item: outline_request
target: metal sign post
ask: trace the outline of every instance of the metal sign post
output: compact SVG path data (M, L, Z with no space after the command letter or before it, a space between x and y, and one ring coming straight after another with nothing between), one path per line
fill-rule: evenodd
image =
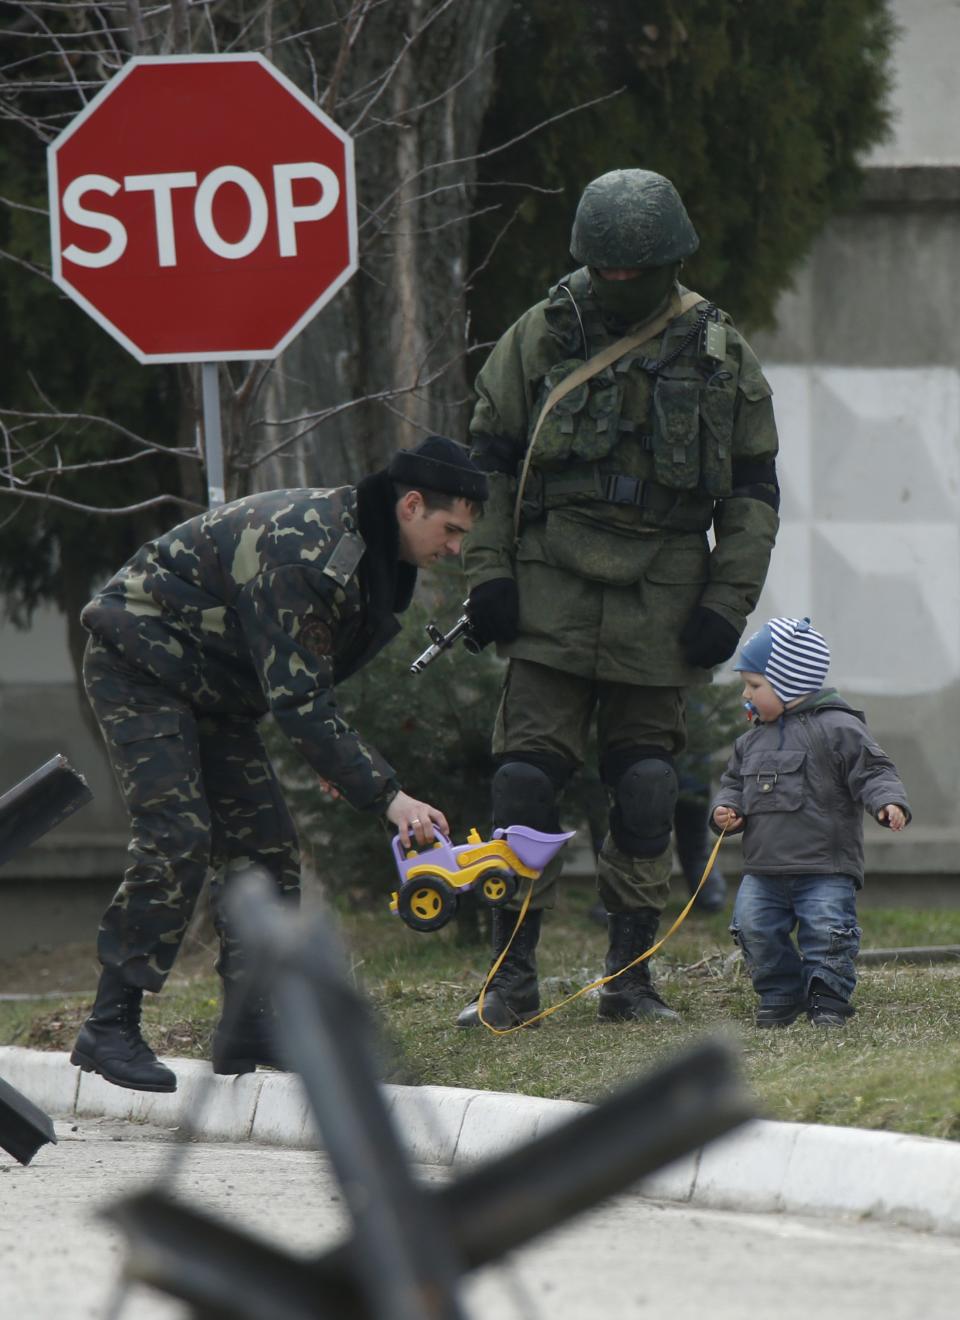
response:
M225 503L225 491L218 362L203 362L202 367L202 396L205 464L208 490L208 506L212 509Z

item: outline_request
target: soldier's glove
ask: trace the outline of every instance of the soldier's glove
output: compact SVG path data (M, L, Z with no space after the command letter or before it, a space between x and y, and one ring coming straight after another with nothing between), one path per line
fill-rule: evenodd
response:
M471 590L467 604L467 614L470 620L471 631L478 645L482 647L491 642L510 642L517 636L519 620L519 600L516 582L513 578L503 577L483 583Z
M737 629L721 616L705 606L697 605L692 612L681 630L679 638L687 664L704 668L713 668L730 658L736 649L740 635Z

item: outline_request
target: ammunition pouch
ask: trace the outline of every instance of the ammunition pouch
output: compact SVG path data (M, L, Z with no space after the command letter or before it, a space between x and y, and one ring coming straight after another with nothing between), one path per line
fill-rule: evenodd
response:
M654 420L652 442L655 474L659 482L675 490L698 490L715 499L729 496L732 488L732 445L738 384L733 372L721 368L705 379L701 373L658 375L654 389Z
M697 492L712 499L729 497L732 489L732 444L740 391L750 401L770 393L759 367L739 372L736 358L726 353L727 334L713 305L703 305L693 320L686 312L665 327L657 358L646 357L638 346L557 398L548 413L543 406L562 383L585 366L579 358L566 358L554 364L541 382L537 407L531 410L531 437L539 426L533 466L548 472L562 472L567 465L606 461L616 467L616 449L622 438L629 437L650 455L654 482L672 492ZM622 485L597 497L613 503L634 503L644 508L642 492L631 496Z
M658 376L655 383L653 405L654 419L652 444L655 474L659 482L672 490L692 490L698 487L700 479L700 388L696 379L676 379Z
M612 367L607 367L571 390L557 401L544 420L537 439L536 460L538 464L548 468L572 459L592 461L608 456L620 438L620 415L623 399L622 388ZM538 406L531 416L538 418L548 397L560 383L584 365L582 359L568 359L555 364L542 381Z

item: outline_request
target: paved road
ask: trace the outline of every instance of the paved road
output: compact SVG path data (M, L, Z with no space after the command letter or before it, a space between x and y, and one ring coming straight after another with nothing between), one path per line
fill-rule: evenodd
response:
M763 1320L774 1314L781 1320L955 1320L960 1289L960 1240L867 1224L685 1209L626 1197L601 1208L472 1281L466 1296L471 1320L610 1320L630 1317L678 1320ZM123 1123L99 1120L57 1124L60 1145L44 1147L28 1168L0 1160L0 1315L11 1320L104 1320L109 1312L125 1254L122 1237L94 1219L95 1207L152 1179L169 1158L171 1134ZM337 1188L319 1155L291 1149L211 1144L190 1146L175 1181L178 1194L297 1250L316 1251L334 1242L344 1228ZM130 1292L117 1314L123 1320L184 1320L182 1306L140 1288ZM426 1177L444 1177L440 1170L423 1170Z

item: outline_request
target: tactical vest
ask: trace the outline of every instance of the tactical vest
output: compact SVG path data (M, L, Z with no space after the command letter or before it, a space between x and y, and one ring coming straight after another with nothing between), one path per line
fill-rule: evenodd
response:
M677 318L653 341L629 353L557 401L541 427L531 462L533 473L529 500L524 500L524 517L565 504L596 500L645 508L653 524L686 530L705 529L710 523L714 500L731 494L732 439L739 371L738 359L728 351L727 316L706 302ZM544 313L549 330L564 353L540 382L529 428L528 442L547 396L557 384L615 338L604 324L585 269L555 285Z

